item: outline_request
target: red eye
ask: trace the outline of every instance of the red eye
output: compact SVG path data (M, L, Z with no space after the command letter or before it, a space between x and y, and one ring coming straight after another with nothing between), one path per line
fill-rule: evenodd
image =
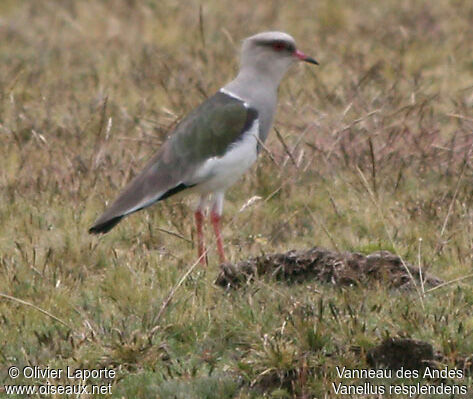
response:
M286 48L285 47L284 43L278 42L275 43L274 42L272 46L275 51L281 51Z

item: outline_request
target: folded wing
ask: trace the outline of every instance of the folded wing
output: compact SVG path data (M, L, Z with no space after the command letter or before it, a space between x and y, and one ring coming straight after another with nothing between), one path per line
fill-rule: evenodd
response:
M239 141L258 116L256 110L248 106L241 100L219 91L203 103L180 122L170 137L148 163L142 172L135 177L105 212L100 216L89 230L90 233L106 233L111 229L124 217L150 205L202 182L195 179L196 171L208 159L214 157L222 157L235 142Z

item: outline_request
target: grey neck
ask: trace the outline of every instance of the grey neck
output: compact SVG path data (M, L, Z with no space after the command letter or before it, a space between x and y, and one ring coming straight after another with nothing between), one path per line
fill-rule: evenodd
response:
M277 102L277 90L280 82L265 74L257 73L249 68L242 68L236 78L225 86L224 89L242 99L250 106L256 109L259 115L260 127L260 139L264 141L267 136L272 123L276 108Z
M259 97L269 98L277 96L277 90L281 79L275 80L273 76L256 71L249 67L241 68L236 78L226 86L227 89L232 91L246 100L252 101Z

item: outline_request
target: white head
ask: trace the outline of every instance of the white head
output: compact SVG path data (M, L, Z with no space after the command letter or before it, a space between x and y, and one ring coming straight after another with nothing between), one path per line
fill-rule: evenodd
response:
M244 40L242 48L241 63L241 71L261 75L269 76L273 80L279 83L291 65L300 60L315 64L319 64L312 58L307 56L296 48L295 41L292 36L282 32L273 31L260 33L250 37Z

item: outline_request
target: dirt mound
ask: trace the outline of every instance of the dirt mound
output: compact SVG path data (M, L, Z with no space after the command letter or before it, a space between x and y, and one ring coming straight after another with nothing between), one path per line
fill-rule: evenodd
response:
M435 369L439 369L443 365L453 363L457 369L462 370L464 376L471 376L473 373L473 354L466 355L457 353L452 357L452 355L447 356L440 351L435 350L430 343L414 339L397 337L398 338L386 338L383 342L367 351L366 356L366 360L369 365L374 368L386 368L394 370L398 370L402 368L412 370L418 370L423 371L427 367Z
M418 283L422 279L425 286L431 287L443 283L440 279L421 272L417 267L407 264L398 256L386 251L378 251L366 256L360 253L352 253L348 252L340 253L317 247L304 251L298 251L292 250L285 253L258 256L235 264L227 263L221 265L221 270L215 282L218 286L236 288L255 279L255 277L266 275L276 279L294 283L312 280L339 285L357 285L367 283L371 281L382 281L393 288L413 288L413 279Z
M395 370L403 368L411 370L423 370L428 366L432 366L434 360L439 360L440 356L435 354L432 345L426 342L405 338L388 338L379 345L369 350L366 357L367 363L374 368L387 368Z

